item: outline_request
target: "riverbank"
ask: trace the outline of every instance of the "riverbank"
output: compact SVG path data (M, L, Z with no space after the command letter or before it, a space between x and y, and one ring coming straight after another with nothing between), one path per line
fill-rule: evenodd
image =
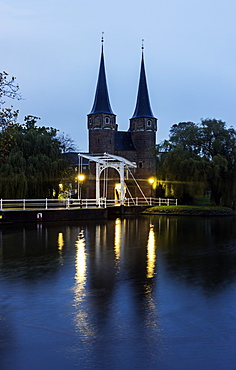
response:
M180 205L178 206L157 206L149 208L148 208L142 212L142 214L155 215L164 215L162 214L181 216L181 215L186 216L231 216L236 215L236 212L230 208L225 207L209 206L194 206Z
M89 220L97 219L98 220L102 219L106 219L123 216L133 215L138 215L147 207L141 206L113 206L115 207L101 208L98 207L94 208L80 208L58 209L43 209L21 210L9 209L0 211L0 226L7 223L26 222L39 222L62 221Z
M39 222L62 221L68 221L94 219L98 219L98 220L107 218L107 209L103 208L93 208L87 209L76 208L72 209L65 209L37 210L8 210L0 211L0 224L22 222Z
M0 226L7 223L26 222L41 222L58 221L106 219L123 216L144 214L149 215L159 215L192 216L232 216L236 215L236 212L229 208L225 207L203 206L157 206L148 208L140 206L132 206L128 207L122 206L117 207L101 208L92 208L88 209L84 208L65 209L37 210L8 210L0 211Z

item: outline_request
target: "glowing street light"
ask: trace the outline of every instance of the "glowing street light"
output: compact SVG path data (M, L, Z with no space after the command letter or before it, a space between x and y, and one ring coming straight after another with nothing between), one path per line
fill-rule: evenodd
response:
M149 178L148 181L150 185L153 185L155 180L153 179L155 178Z
M81 173L78 175L77 181L78 179L77 183L78 181L78 199L81 199L81 188L83 183L85 179L85 175Z
M155 183L155 179L151 177L151 178L148 179L148 181L151 186L150 193L151 198L152 196L152 194L153 190L152 192L154 181Z
M85 179L85 175L83 174L79 174L78 177L79 182L83 182Z

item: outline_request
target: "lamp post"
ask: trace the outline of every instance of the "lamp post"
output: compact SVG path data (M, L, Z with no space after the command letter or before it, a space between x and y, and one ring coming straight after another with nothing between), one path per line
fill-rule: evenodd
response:
M148 181L151 186L150 195L152 198L152 192L153 186L155 179L153 178L149 178Z
M83 182L85 179L85 175L81 173L78 175L77 182L78 180L78 199L81 199L81 189Z

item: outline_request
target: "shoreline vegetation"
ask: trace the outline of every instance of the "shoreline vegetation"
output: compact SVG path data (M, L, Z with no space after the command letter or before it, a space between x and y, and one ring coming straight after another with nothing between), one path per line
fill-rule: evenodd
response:
M144 211L143 210L142 214L151 215L165 215L186 216L232 216L236 215L236 212L232 209L227 207L213 206L194 206L182 205L178 205L176 206L156 206L148 208Z

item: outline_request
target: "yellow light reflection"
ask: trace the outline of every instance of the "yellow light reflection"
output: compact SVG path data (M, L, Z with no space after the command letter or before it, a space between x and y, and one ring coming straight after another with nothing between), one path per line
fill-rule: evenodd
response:
M79 237L76 243L76 263L75 261L76 271L75 278L79 289L83 288L86 280L86 256L85 245L85 241L84 236L82 231L79 235Z
M58 233L58 249L61 251L63 248L64 244L64 240L63 233Z
M120 258L121 250L120 252L121 246L121 219L119 218L118 217L115 221L115 229L114 244L114 248L115 256L116 260L120 260Z
M147 245L147 278L151 278L154 277L155 271L156 256L155 239L154 229L153 225L150 225L150 227Z
M85 303L86 295L87 266L86 253L86 245L85 240L84 233L85 232L81 231L76 242L76 247L75 270L76 268L75 275L74 297L75 315L75 322L77 329L85 340L90 340L94 335L94 331L89 320L89 316L87 312Z

